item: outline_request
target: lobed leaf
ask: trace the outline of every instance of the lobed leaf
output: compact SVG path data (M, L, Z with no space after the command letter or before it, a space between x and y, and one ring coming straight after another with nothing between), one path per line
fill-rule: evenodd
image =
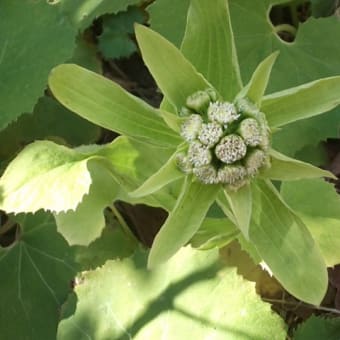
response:
M274 187L267 182L258 181L252 185L253 203L253 209L252 220L249 231L250 239L255 246L258 252L275 276L286 290L296 297L303 301L316 305L320 304L327 290L328 277L325 263L318 247L314 242L309 231L299 217L292 212L282 200Z
M17 238L14 243L7 247L0 246L0 269L1 273L0 288L3 293L1 298L0 311L0 318L1 338L6 339L55 339L57 326L59 321L61 307L72 289L70 284L78 269L74 259L73 251L59 233L57 233L55 225L50 215L43 213L39 213L35 215L22 215L16 218L16 222L20 225Z
M83 197L89 190L92 181L90 172L88 168L88 163L95 161L95 157L72 150L49 141L37 141L25 147L13 161L8 166L0 180L0 208L8 212L20 213L19 212L33 213L41 209L50 210L56 212L66 211L70 209L75 209L81 201Z
M180 139L165 123L158 111L140 99L130 94L118 85L111 81L101 76L76 65L68 64L58 66L52 70L49 79L49 85L54 95L64 106L88 120L107 129L135 138L155 144L160 144L174 147L179 143Z
M318 80L302 85L275 93L264 97L262 102L261 109L266 115L270 127L277 127L302 119L312 117L330 110L334 108L340 104L339 91L340 93L340 76L336 76Z
M70 245L82 245L87 246L96 239L99 238L105 226L104 209L112 204L116 197L119 189L112 175L106 168L90 163L89 168L92 180L91 186L88 194L86 194L81 202L74 211L61 212L55 215L58 232L60 232Z
M166 221L154 239L152 247L150 251L148 262L148 267L153 268L163 263L173 256L179 249L187 243L199 228L208 210L214 201L219 190L219 186L211 185L207 186L199 182L192 181L191 177L187 177L180 194L173 209L170 213Z
M310 178L327 177L335 179L337 178L330 172L319 168L312 165L286 156L272 149L270 150L271 162L271 166L263 171L261 174L262 177L267 178L274 180L286 181L293 180L297 180L305 178Z
M232 101L241 89L242 85L234 40L233 31L231 25L228 1L222 0L215 0L213 7L209 1L203 0L192 0L189 8L185 33L181 47L183 54L194 66L217 90L225 100Z
M217 250L205 251L196 251L187 247L182 249L167 263L151 271L146 269L146 255L139 252L133 257L124 260L108 261L104 266L93 271L84 273L82 277L83 282L75 288L75 294L71 295L65 307L62 320L59 325L57 339L80 339L86 334L89 338L98 340L117 339L152 340L165 339L169 340L188 339L244 340L249 339L285 339L286 332L283 320L270 310L270 305L262 301L255 291L254 284L242 279L236 272L235 268L222 267ZM73 315L75 302L78 307Z
M135 27L136 36L142 55L144 61L157 83L160 89L168 101L179 110L184 106L187 97L200 90L204 90L212 86L204 79L204 77L196 71L194 67L182 54L176 47L157 33L142 25L136 24Z
M64 16L60 14L58 5L53 6L43 1L2 0L0 4L0 29L1 33L0 40L0 100L1 104L0 113L0 130L4 129L8 124L16 120L23 112L32 112L38 98L42 96L46 87L48 74L53 67L63 62L72 56L76 31L68 22Z

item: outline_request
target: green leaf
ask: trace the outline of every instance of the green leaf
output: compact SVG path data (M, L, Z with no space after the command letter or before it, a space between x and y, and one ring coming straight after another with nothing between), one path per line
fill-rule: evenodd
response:
M144 20L144 13L139 7L129 7L127 11L118 13L114 15L104 16L102 20L102 32L98 39L99 44L98 45L100 51L106 59L111 59L127 57L137 50L137 46L131 37L134 32L134 22L142 23Z
M136 249L136 245L121 229L115 219L114 221L104 228L100 237L93 242L88 246L76 246L72 247L75 253L75 260L81 267L81 271L93 270L104 265L107 260L120 259L131 256Z
M169 340L190 339L240 340L257 339L285 339L286 332L283 320L276 314L271 311L270 305L262 301L255 291L254 284L244 280L237 274L235 268L222 267L216 250L200 252L185 247L167 263L153 271L146 270L146 255L138 253L132 258L119 261L109 261L102 267L94 271L85 273L81 278L82 283L75 287L76 296L72 295L65 307L64 318L59 325L57 339L80 340L86 334L88 338L99 340L116 339L152 340L165 339ZM78 301L75 314L71 316L73 304Z
M92 181L91 186L88 194L84 196L83 200L73 212L73 210L59 213L55 215L58 231L60 232L70 245L88 245L100 236L105 226L105 221L103 213L104 209L112 204L117 195L118 190L117 185L111 173L106 169L95 164L91 164L89 165Z
M159 112L140 99L130 94L112 81L92 72L75 65L69 64L57 66L51 73L49 79L49 84L52 91L55 96L63 105L88 120L105 128L136 138L152 143L175 146L179 143L180 139L172 130L168 128L163 120L160 116Z
M82 153L48 141L37 141L27 146L23 150L8 166L0 180L0 208L8 212L35 212L41 209L50 210L56 212L65 211L76 208L86 193L88 193L92 181L88 165L89 162L95 162L97 157ZM97 161L102 161L98 157Z
M200 250L206 250L217 247L220 248L228 244L236 238L240 233L239 229L228 219L224 218L206 218L198 230L193 237L190 242L191 246Z
M306 321L297 327L297 329L294 333L294 339L297 340L321 340L319 339L335 340L339 339L340 329L340 320L337 318L326 318L318 316L313 315Z
M100 129L96 126L90 123L78 116L73 114L53 99L48 97L41 97L35 107L33 114L25 114L19 117L19 119L11 124L4 130L0 132L0 158L11 158L21 150L23 146L28 144L38 139L48 139L75 146L83 144L95 142L100 136Z
M75 31L58 11L58 5L52 6L43 1L2 0L0 6L0 29L1 33L0 42L0 100L1 104L0 113L0 130L4 129L9 123L15 120L24 112L31 112L38 98L43 95L46 86L48 74L53 67L63 62L72 56L74 45Z
M165 223L154 239L152 247L149 254L148 267L153 268L163 263L173 256L179 249L187 243L199 228L208 210L214 201L219 190L219 186L211 185L208 186L198 182L192 181L191 177L187 177L181 193L177 200L176 205L170 213Z
M145 144L122 136L115 139L113 143L102 148L97 151L97 155L105 158L111 165L111 170L119 186L119 191L117 194L117 199L134 204L141 203L156 207L162 207L169 211L173 208L177 199L180 189L181 181L174 182L166 187L162 190L147 196L139 198L132 198L128 193L134 190L140 186L150 177L164 165L173 153L174 149L167 149L155 145Z
M0 282L0 289L2 293L0 308L0 318L1 338L6 339L25 339L29 340L44 339L55 339L61 305L63 304L71 290L71 281L78 270L73 260L73 254L71 249L56 230L53 220L48 214L41 214L22 216L17 220L21 225L17 238L11 246L4 248L0 246L0 269L2 278Z
M150 20L151 28L159 33L172 43L179 48L185 31L187 16L187 12L190 4L190 0L158 0L154 2L147 8L150 16Z
M300 23L294 44L285 42L278 37L269 16L271 7L278 4L286 4L287 0L264 0L259 3L252 0L229 0L233 28L238 57L243 80L249 79L257 65L267 56L275 51L280 51L280 55L273 69L268 90L274 92L315 80L340 74L340 69L338 56L340 52L340 47L337 43L340 32L340 27L338 23L338 18L334 17L318 19L310 18L305 23Z
M105 14L116 13L127 10L128 6L137 4L141 1L139 0L78 0L61 0L62 11L68 16L73 25L81 30L83 30L89 26L97 18Z
M319 249L313 240L308 230L299 217L292 212L281 199L275 188L269 183L258 181L252 185L253 203L253 207L252 222L249 231L250 239L254 244L258 252L275 276L286 290L296 297L303 301L316 305L321 302L326 292L327 288L328 277L326 267Z
M287 155L293 157L297 156L297 152L300 154L305 147L316 148L321 141L324 141L328 138L338 138L340 130L340 109L335 109L330 112L304 120L294 122L287 125L282 129L273 134L273 140L272 144L274 148ZM326 164L325 162L320 164Z
M184 55L203 75L217 90L222 96L226 100L232 101L236 95L241 89L242 85L232 29L230 21L228 1L222 0L215 0L213 7L209 1L203 0L192 0L189 8L185 35L182 44L181 49Z
M242 92L245 91L245 96L247 97L260 108L262 99L262 98L266 90L269 80L270 75L274 64L278 56L279 52L278 51L271 54L258 65L249 83L246 87Z
M334 108L340 104L339 94L340 90L340 76L336 76L322 79L269 95L264 97L262 102L261 109L266 115L268 122L271 127L277 127L299 120L315 116L328 111Z
M335 14L337 3L332 0L311 0L311 7L312 15L317 18L322 17L326 17Z
M282 195L288 204L299 214L311 233L314 239L318 244L324 257L326 264L330 267L340 263L339 245L340 241L340 211L339 213L340 198L333 185L320 179L315 179L311 180L303 180L292 183L282 183L281 190ZM320 204L320 202L327 202L327 204Z
M177 48L157 33L144 26L136 24L135 28L137 41L141 50L143 59L157 83L160 89L170 103L179 110L185 104L187 97L200 90L204 90L212 86L197 72L193 66L182 54Z
M130 196L135 197L139 197L146 196L155 192L161 189L168 184L181 178L182 178L186 175L179 169L176 161L177 153L174 153L170 159L155 173L150 177L138 188L134 191L129 193Z
M288 181L291 180L297 180L305 178L310 178L327 177L335 179L337 178L330 172L316 167L312 165L286 156L272 149L270 151L271 160L271 164L270 168L265 169L261 174L262 177L267 178L274 180Z
M242 187L236 191L228 190L230 191L224 190L225 195L227 199L232 212L236 220L236 224L247 239L249 238L249 227L252 211L252 198L250 185L247 184Z

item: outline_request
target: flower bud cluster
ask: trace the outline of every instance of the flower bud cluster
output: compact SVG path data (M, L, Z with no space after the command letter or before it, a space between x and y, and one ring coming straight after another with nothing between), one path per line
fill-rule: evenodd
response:
M231 189L237 190L245 184L263 168L269 166L268 150L270 142L270 133L264 114L258 110L256 106L244 98L240 99L233 103L218 101L216 93L209 89L205 91L199 91L188 97L185 105L180 113L186 118L181 127L181 135L188 144L187 151L178 155L178 166L186 173L192 173L202 182L206 184L222 184Z

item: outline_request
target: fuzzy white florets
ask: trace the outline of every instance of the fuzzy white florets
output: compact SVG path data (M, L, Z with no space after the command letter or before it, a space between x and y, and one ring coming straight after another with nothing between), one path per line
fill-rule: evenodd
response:
M181 153L177 158L177 163L180 169L186 173L193 173L198 180L206 184L216 184L220 183L226 185L233 190L237 190L258 173L260 169L269 164L268 148L269 144L269 129L264 114L259 111L254 104L245 99L238 100L235 104L227 102L216 101L217 95L212 89L205 91L198 91L188 98L182 111L188 117L181 127L181 135L189 145L186 153Z

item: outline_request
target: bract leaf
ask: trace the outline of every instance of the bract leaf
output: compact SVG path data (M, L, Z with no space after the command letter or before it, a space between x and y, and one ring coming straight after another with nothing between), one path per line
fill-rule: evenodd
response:
M155 192L159 190L168 184L179 179L184 177L186 175L178 167L176 161L177 153L174 153L170 159L155 173L150 177L138 188L134 191L128 194L132 197L139 197L146 196Z
M205 80L203 76L196 71L194 67L182 54L176 47L157 33L142 25L136 24L135 28L137 40L142 53L143 59L153 76L162 92L170 103L179 110L184 106L187 97L200 90L204 90L212 86Z
M279 52L278 51L273 53L263 60L257 67L255 71L252 76L251 80L242 92L247 97L255 104L259 107L261 106L261 101L267 87L272 68L278 56Z
M1 338L6 339L55 339L57 326L59 321L59 315L61 307L72 289L70 283L78 270L77 266L73 259L74 257L73 251L57 231L52 217L44 212L33 215L22 215L16 219L20 226L19 237L11 246L4 248L0 246L0 269L2 277L0 281L0 290L7 293L2 294L0 309L0 316Z
M317 305L321 302L327 289L328 279L326 267L319 249L313 240L310 233L299 217L292 212L282 200L273 185L268 182L258 181L252 185L253 203L253 212L251 225L249 231L250 239L255 246L258 252L275 276L287 291L298 298L309 303Z
M184 55L203 75L217 90L225 100L232 101L241 89L242 85L234 41L233 33L230 20L228 1L222 0L215 0L213 7L209 1L203 0L195 0L190 3L185 34L182 42L181 49Z
M285 200L299 215L311 233L314 239L319 246L328 267L332 267L340 262L339 246L340 242L340 212L339 208L340 202L340 197L335 190L334 186L321 179L307 179L294 182L286 182L281 185L281 193Z
M118 189L117 184L111 174L106 168L93 164L89 165L92 181L92 183L88 194L84 196L83 200L74 211L61 212L61 213L55 215L58 230L64 237L70 245L88 245L100 236L105 226L105 221L103 212L105 208L112 204L117 195Z
M236 191L228 190L224 190L225 195L229 203L229 205L235 218L237 225L243 234L248 240L249 236L249 228L250 220L252 212L252 200L251 189L250 184L247 184L242 187Z
M54 143L49 141L38 141L29 145L21 151L17 157L8 166L0 180L0 208L8 212L20 213L19 212L33 213L40 209L50 210L56 212L66 211L70 209L75 209L89 189L92 182L91 176L88 166L88 162L95 162L98 157L76 151Z
M305 178L310 178L327 177L335 179L337 178L330 172L319 168L312 165L286 156L271 148L270 152L271 160L271 164L270 168L265 169L261 174L262 177L267 178L274 180L288 181L291 180L297 180Z
M191 177L187 177L180 195L177 200L175 207L170 213L166 221L154 239L152 247L150 251L148 262L148 267L152 268L163 263L170 258L183 246L187 243L199 228L209 208L214 201L219 190L219 186L211 185L206 185L196 181L192 181Z
M71 295L65 309L64 318L59 325L57 340L80 340L86 334L90 339L103 340L111 339L158 340L206 339L223 340L269 339L284 340L286 333L283 320L270 310L270 304L264 303L256 293L254 284L237 275L235 268L223 266L217 250L199 251L184 247L167 263L151 271L146 269L146 255L138 252L134 257L117 261L108 261L103 267L83 274L81 284L75 287L75 294ZM77 300L77 308L73 315L72 307Z
M100 75L73 64L65 64L59 66L52 70L49 79L49 85L56 98L65 106L78 114L84 118L96 124L119 133L151 143L171 146L176 146L180 140L179 136L169 128L161 117L158 111L140 99L130 94L118 85Z
M112 173L119 186L119 191L117 194L117 200L121 200L133 204L141 203L152 206L161 207L170 212L174 206L180 191L180 187L181 183L174 182L161 190L150 195L143 197L134 198L127 194L140 186L150 177L162 167L172 155L174 150L154 145L142 143L138 141L130 139L124 136L120 136L114 140L111 144L101 148L96 152L97 156L103 157L111 166Z
M339 91L340 93L340 76L336 76L318 80L292 88L271 94L263 98L261 109L266 115L270 127L277 127L302 119L312 117L330 110L334 108L340 104Z
M190 242L191 246L200 250L205 250L217 247L219 248L225 246L233 240L240 235L240 231L229 219L223 218L205 218L205 219L200 227L193 237Z

